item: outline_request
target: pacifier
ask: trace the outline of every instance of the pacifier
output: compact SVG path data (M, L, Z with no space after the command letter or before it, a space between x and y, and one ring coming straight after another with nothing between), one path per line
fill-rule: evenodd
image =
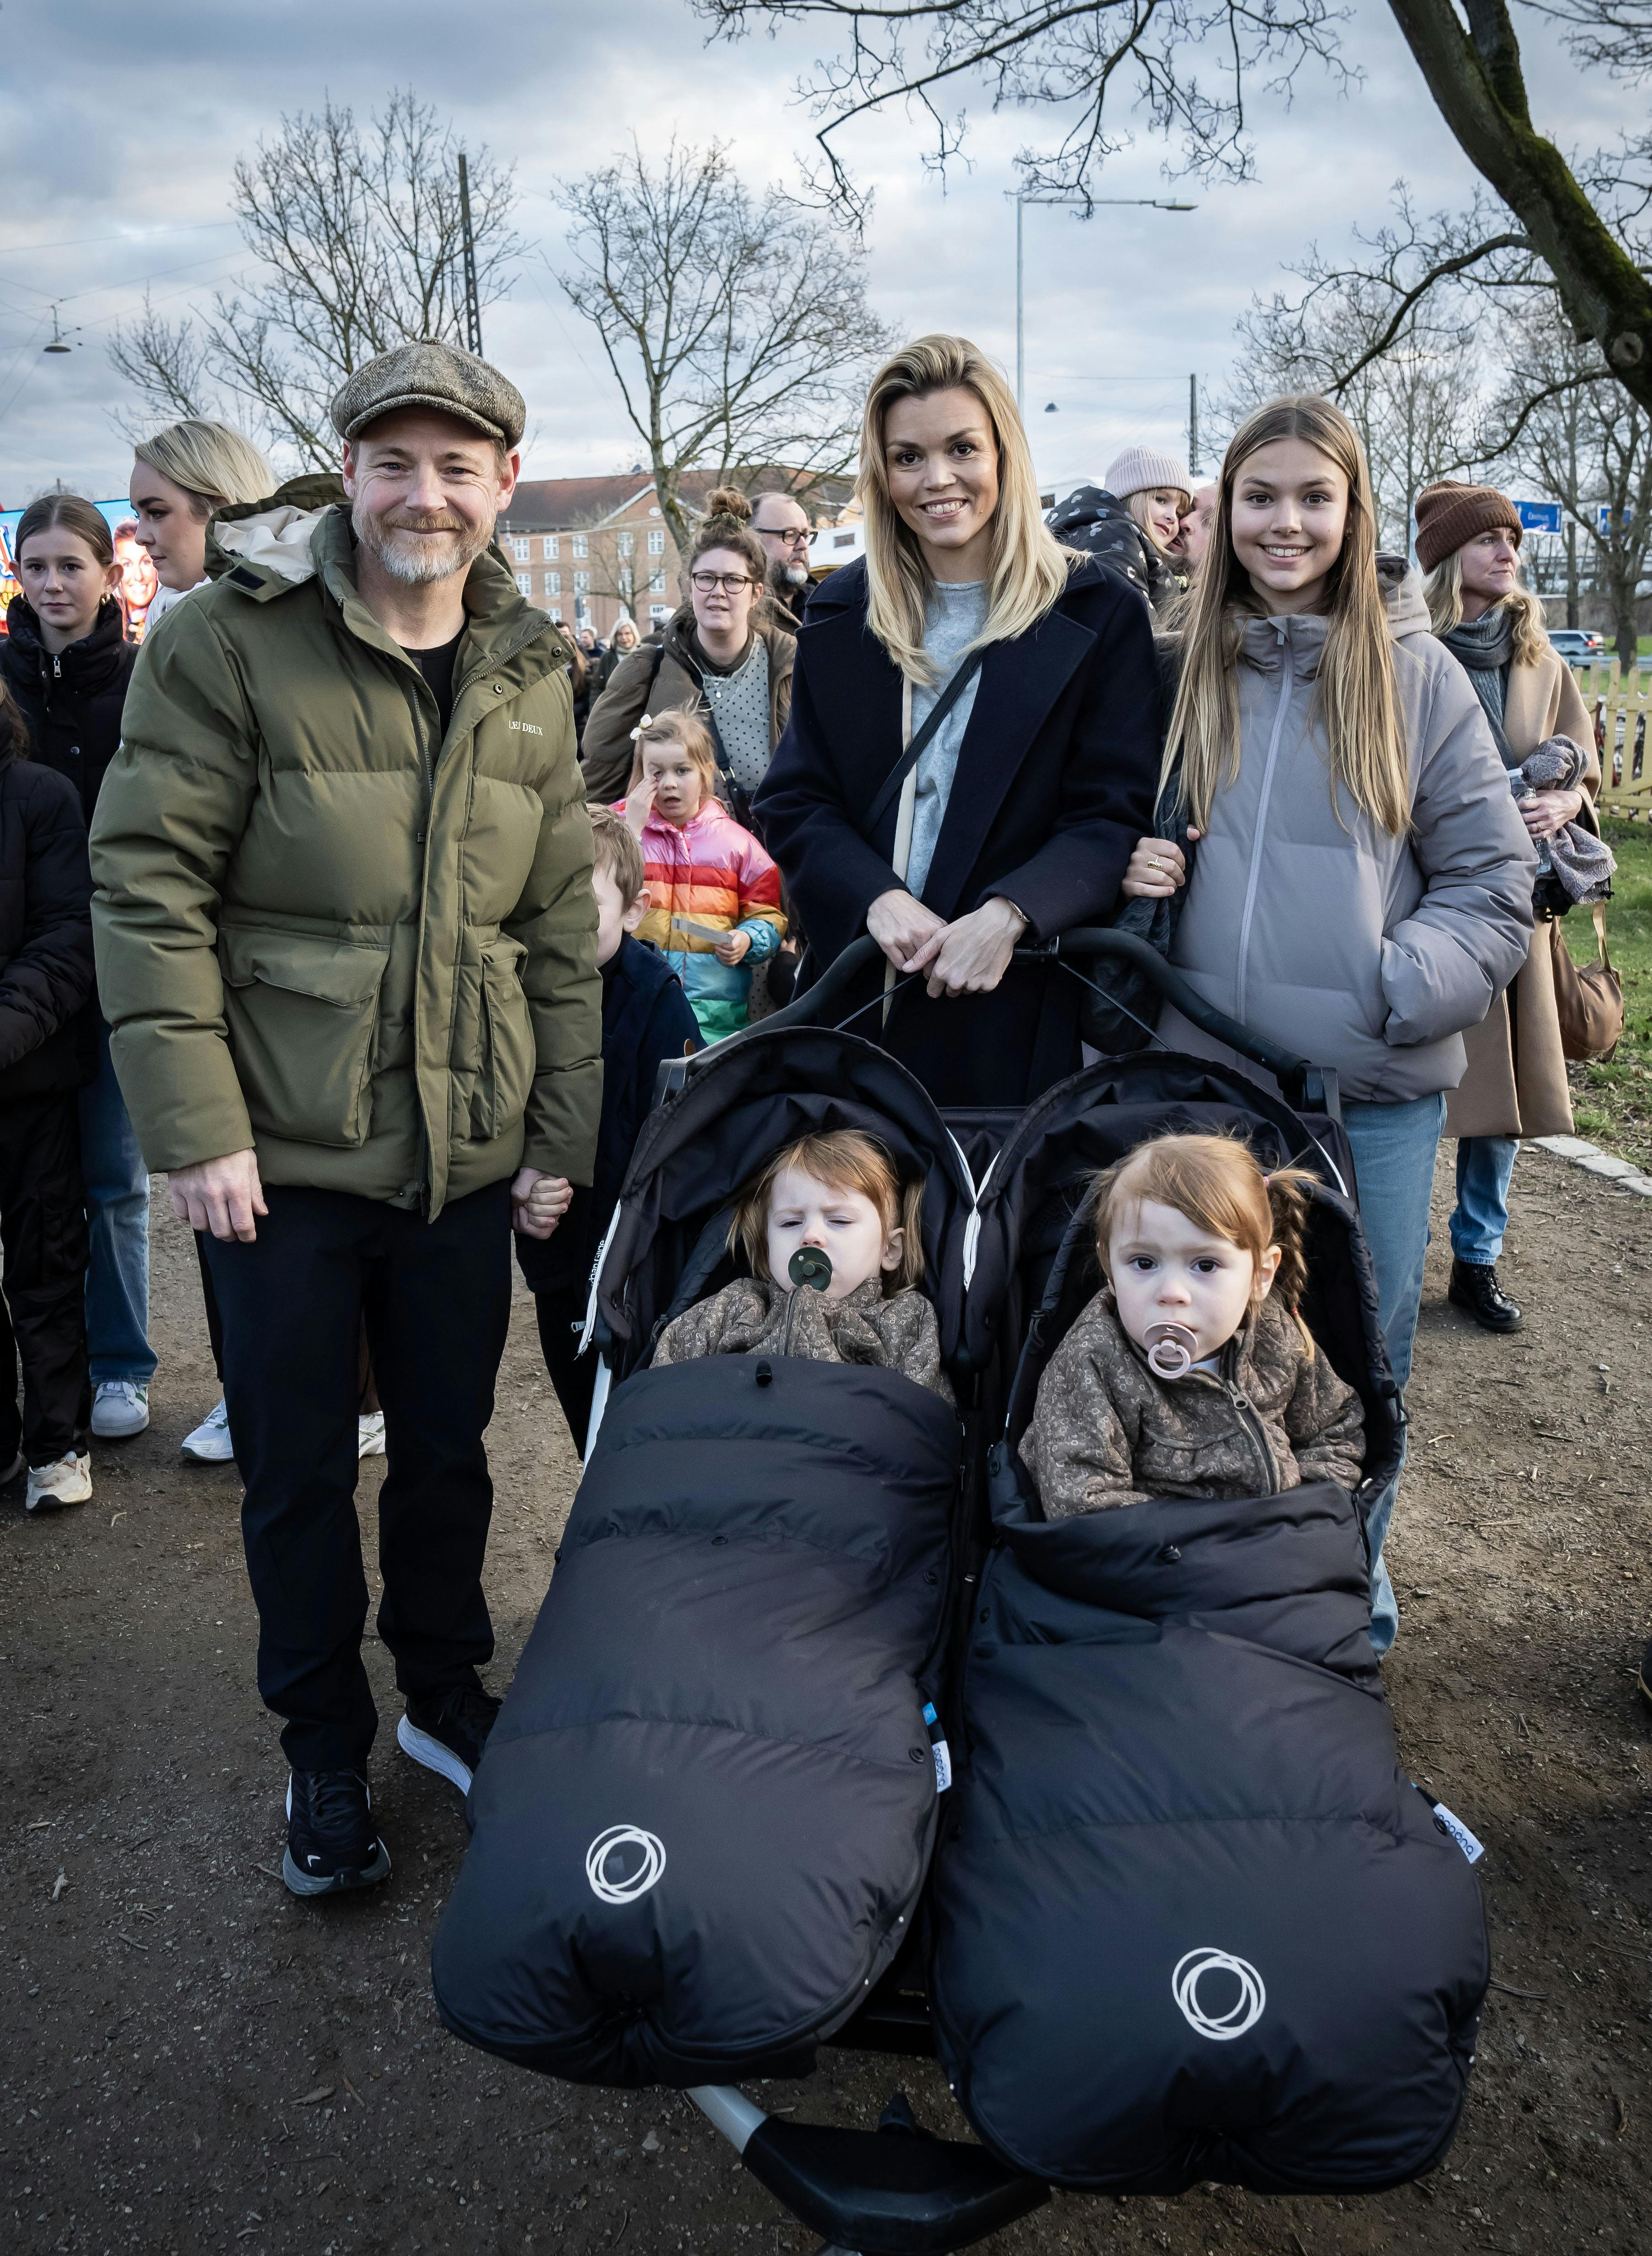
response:
M802 1245L793 1254L788 1264L788 1276L794 1287L809 1287L823 1294L829 1290L833 1276L833 1267L830 1255L822 1248Z
M1192 1366L1197 1346L1197 1335L1183 1324L1163 1322L1147 1328L1143 1342L1149 1367L1161 1378L1173 1379L1185 1376Z

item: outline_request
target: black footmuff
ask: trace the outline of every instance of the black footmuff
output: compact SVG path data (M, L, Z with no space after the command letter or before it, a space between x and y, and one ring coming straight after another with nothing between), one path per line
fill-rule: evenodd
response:
M893 1371L773 1356L723 1355L653 1370L646 1357L660 1324L729 1278L727 1202L770 1153L808 1127L861 1127L880 1137L904 1172L922 1171L930 1274L955 1274L971 1188L950 1136L918 1086L879 1051L846 1036L801 1031L733 1044L650 1119L627 1183L601 1282L601 1336L625 1378L608 1399L559 1554L553 1583L472 1788L474 1839L434 1947L434 1991L448 2026L484 2048L576 2081L693 2086L738 2076L805 2070L815 2045L854 2013L907 1937L928 1866L939 1804L925 1705L939 1695L964 1451L960 1419L946 1400Z
M1047 1522L1015 1451L1048 1357L1101 1280L1077 1202L1084 1175L1140 1137L1139 1107L1159 1073L1178 1110L1186 1061L1147 1059L1079 1076L1047 1101L1046 1133L1030 1119L983 1197L977 1277L1033 1311L992 1473L995 1536L970 1625L956 1713L963 1757L933 1879L930 2003L942 2057L973 2126L1012 2166L1072 2189L1168 2195L1209 2179L1271 2191L1371 2191L1428 2170L1448 2148L1461 2110L1489 1968L1479 1889L1462 1848L1401 1770L1372 1649L1362 1508L1397 1463L1397 1403L1381 1343L1368 1252L1330 1145L1260 1105L1253 1137L1270 1154L1281 1139L1326 1184L1311 1203L1305 1315L1334 1366L1366 1404L1366 1477L1356 1496L1324 1483L1230 1503L1166 1499Z

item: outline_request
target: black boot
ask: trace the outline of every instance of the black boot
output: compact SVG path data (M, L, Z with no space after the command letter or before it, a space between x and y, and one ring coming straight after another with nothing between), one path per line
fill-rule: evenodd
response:
M1453 1258L1448 1295L1451 1303L1466 1310L1483 1327L1494 1332L1507 1333L1520 1329L1523 1320L1519 1306L1500 1288L1493 1265L1470 1264Z

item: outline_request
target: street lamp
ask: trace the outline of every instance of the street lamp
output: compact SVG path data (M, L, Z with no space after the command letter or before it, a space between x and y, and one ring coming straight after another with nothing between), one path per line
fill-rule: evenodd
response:
M1020 190L1014 192L1017 211L1016 264L1016 398L1018 411L1024 407L1024 300L1023 208L1028 204L1078 206L1089 208L1099 204L1138 206L1184 214L1198 208L1195 204L1181 201L1135 198L1096 198L1083 194L1041 194Z

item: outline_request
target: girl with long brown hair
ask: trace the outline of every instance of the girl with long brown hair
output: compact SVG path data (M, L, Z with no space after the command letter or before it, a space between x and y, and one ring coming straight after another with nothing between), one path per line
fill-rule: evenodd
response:
M1063 548L1043 521L1029 444L1005 377L966 338L934 335L896 353L874 378L864 416L858 491L865 511L865 557L830 575L813 595L798 643L791 722L753 807L808 933L814 971L867 934L885 959L847 1005L858 1028L901 1056L940 1102L1021 1104L1079 1063L1078 984L1012 958L1015 948L1108 915L1134 837L1151 807L1158 750L1158 688L1148 616L1136 594L1092 560Z
M1232 439L1222 468L1207 567L1197 581L1176 645L1179 677L1164 758L1196 843L1191 873L1175 842L1141 838L1124 882L1126 894L1162 898L1188 885L1170 957L1209 1001L1296 1053L1337 1070L1394 1376L1407 1378L1420 1300L1433 1171L1447 1091L1464 1074L1463 1030L1479 1023L1523 960L1530 939L1533 859L1481 707L1460 667L1433 638L1418 582L1401 558L1379 557L1370 476L1357 433L1332 402L1309 396L1277 400L1254 412ZM1380 1550L1393 1503L1392 1487L1370 1512L1374 1645L1386 1651L1398 1619ZM1159 1029L1172 1046L1208 1054L1215 1046L1171 1012Z

